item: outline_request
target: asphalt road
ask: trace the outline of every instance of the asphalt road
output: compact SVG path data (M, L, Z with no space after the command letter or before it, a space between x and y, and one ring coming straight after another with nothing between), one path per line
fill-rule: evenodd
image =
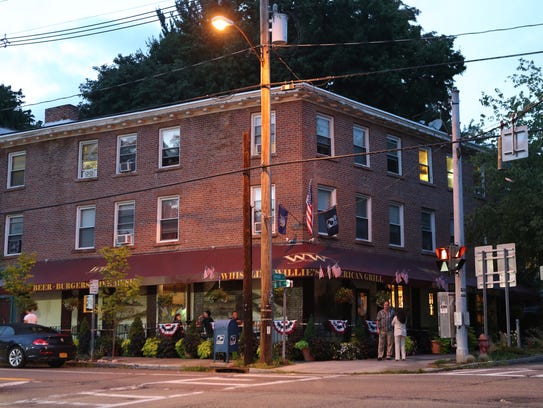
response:
M138 407L226 407L244 408L263 407L309 407L313 408L350 407L438 407L543 407L543 362L519 365L415 374L329 374L243 373L187 372L140 369L86 367L70 367L55 369L44 367L33 367L22 369L0 368L0 407L86 407L91 408Z

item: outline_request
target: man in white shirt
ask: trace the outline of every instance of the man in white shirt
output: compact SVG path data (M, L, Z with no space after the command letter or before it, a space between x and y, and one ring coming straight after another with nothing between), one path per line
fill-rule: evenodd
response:
M37 324L38 321L37 316L32 310L27 310L26 314L24 317L23 322L26 323L33 324Z

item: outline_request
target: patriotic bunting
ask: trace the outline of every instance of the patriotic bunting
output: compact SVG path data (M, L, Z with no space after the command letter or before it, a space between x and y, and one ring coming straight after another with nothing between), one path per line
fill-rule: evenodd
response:
M273 323L274 323L274 327L277 332L281 334L283 334L283 330L286 335L289 335L293 333L295 329L297 324L297 320L285 320L287 321L279 320L274 320Z
M339 333L344 333L348 326L347 324L348 320L327 320L334 331L334 332Z
M173 336L176 332L181 326L179 323L169 323L165 324L159 324L159 331L161 335L168 336L168 337Z

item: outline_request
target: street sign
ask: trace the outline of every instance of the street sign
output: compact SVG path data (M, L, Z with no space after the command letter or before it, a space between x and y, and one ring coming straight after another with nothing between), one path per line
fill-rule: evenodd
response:
M527 126L519 126L512 129L511 128L503 130L502 135L502 161L510 161L518 159L527 158L528 156L528 133Z
M272 280L277 281L281 281L286 279L285 275L281 273L272 273Z
M496 246L497 253L501 256L497 261L499 276L499 281L500 287L506 287L506 278L508 281L508 285L512 287L516 286L516 273L517 269L516 264L516 252L515 243L509 243L507 244L501 244Z
M280 288L284 287L287 287L287 281L285 280L274 280L276 281L272 281L273 290L274 289Z

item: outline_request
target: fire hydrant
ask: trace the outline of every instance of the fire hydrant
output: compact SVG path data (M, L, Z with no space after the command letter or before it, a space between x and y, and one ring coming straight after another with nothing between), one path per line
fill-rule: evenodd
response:
M478 337L478 341L480 354L487 354L489 346L489 344L488 337L483 333Z

